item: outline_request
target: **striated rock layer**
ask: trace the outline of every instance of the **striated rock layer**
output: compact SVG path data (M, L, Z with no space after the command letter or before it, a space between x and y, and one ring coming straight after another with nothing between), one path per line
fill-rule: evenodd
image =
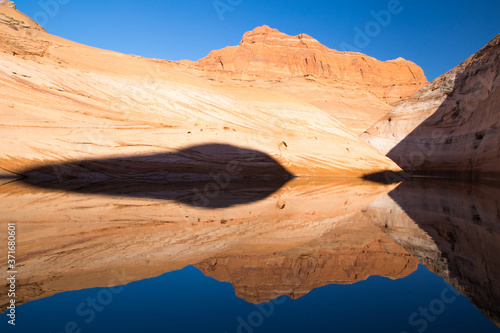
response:
M16 4L15 6L14 2L7 0L0 0L0 6L5 6L11 8L16 9Z
M380 97L395 98L389 95L389 91L399 89L402 97L408 97L407 93L420 84L427 82L422 69L412 62L399 58L395 60L383 62L359 53L347 52L340 52L326 47L313 38L305 34L292 37L267 26L262 26L244 34L239 46L231 47L213 51L206 57L196 62L197 65L205 69L227 71L236 74L254 75L270 79L287 78L297 76L313 76L334 79L339 81L355 83L374 87L374 93Z
M421 68L412 62L399 58L394 60L383 62L360 53L342 52L330 49L308 35L289 36L267 26L262 26L244 34L239 45L213 51L206 57L194 63L195 67L204 70L199 75L223 81L229 80L242 85L252 85L292 94L312 104L338 119L355 133L360 134L383 115L390 111L392 105L410 96L428 82Z
M366 131L361 137L392 159L405 170L418 171L445 172L450 171L491 173L496 175L500 173L500 34L487 45L456 68L441 76L415 94L408 100L397 107Z
M7 6L0 6L0 146L0 168L9 173L20 174L38 167L89 160L118 158L122 156L170 156L187 148L217 144L221 147L233 146L241 148L239 159L258 167L261 163L246 152L258 152L270 157L282 166L291 174L299 176L360 176L371 171L392 169L399 170L395 164L347 129L344 125L308 102L288 94L262 88L215 82L195 76L189 66L168 61L147 59L93 48L50 35L23 14ZM207 174L206 168L199 164L198 152L183 155L183 165L188 164L190 174ZM146 175L154 171L158 162L176 164L174 159L142 164L141 171ZM210 153L214 157L225 154L214 148ZM127 175L122 166L118 173Z

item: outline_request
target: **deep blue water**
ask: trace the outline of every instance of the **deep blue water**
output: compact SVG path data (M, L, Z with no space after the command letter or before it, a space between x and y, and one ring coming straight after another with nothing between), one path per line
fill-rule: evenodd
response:
M257 306L236 297L232 285L214 280L192 266L156 277L113 288L96 288L62 293L22 305L17 308L16 327L8 325L6 314L2 314L1 332L45 332L49 333L106 332L218 332L222 333L281 332L409 332L455 332L500 332L499 328L495 325L465 297L459 294L441 278L420 265L417 271L409 276L396 280L376 276L351 285L331 285L319 288L296 300L283 296L273 301ZM97 299L95 308L87 304L88 299Z

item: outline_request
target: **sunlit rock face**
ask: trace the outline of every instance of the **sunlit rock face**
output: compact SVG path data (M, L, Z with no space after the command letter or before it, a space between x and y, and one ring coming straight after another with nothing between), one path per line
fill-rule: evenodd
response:
M399 58L394 60L383 62L359 53L336 51L325 46L313 38L305 34L291 36L280 32L267 26L262 26L245 33L239 45L213 51L206 57L194 63L193 67L202 70L197 75L224 82L246 86L250 85L291 94L319 108L339 120L353 132L358 135L390 110L391 106L410 96L427 83L425 76L421 68L412 62Z
M11 1L5 0L0 0L0 52L4 52L8 54L20 56L43 56L47 49L47 42L38 38L38 34L45 31L42 27L29 17L16 10L15 4ZM10 71L3 74L12 73ZM12 100L16 96L11 96Z
M279 79L309 75L317 77L333 79L349 84L356 83L367 86L371 85L375 91L400 89L400 97L406 98L420 85L427 82L422 69L412 62L399 58L395 60L383 62L360 53L342 52L330 49L308 35L289 36L267 26L262 26L245 33L239 45L234 47L227 47L221 50L213 51L206 57L195 63L204 69L215 70L236 74L253 75L270 79ZM383 93L380 97L387 97Z
M500 125L500 34L483 48L460 65L436 79L405 102L397 107L366 131L361 137L392 159L403 168L411 171L456 172L475 172L500 174L500 133L498 129Z
M14 2L7 0L0 0L0 6L4 6L14 9L16 9L16 6Z
M179 63L144 58L102 50L75 43L49 34L20 12L6 6L0 6L0 14L7 19L0 20L0 94L1 144L0 167L7 172L21 174L25 171L46 165L56 165L77 161L118 158L124 156L171 154L192 147L214 144L235 146L265 154L287 169L290 174L301 176L359 176L374 170L399 169L396 165L331 116L294 94L229 83L223 84L198 76L199 69ZM199 167L195 158L191 167ZM148 172L155 172L153 162ZM259 160L253 160L254 166L259 166Z
M284 250L291 267L308 266L304 258L304 244L311 256L326 260L334 255L334 243L312 242L337 228L355 228L355 221L341 227L378 196L392 188L354 179L367 173L385 170L399 170L396 164L358 137L356 132L380 112L388 111L387 96L378 97L356 86L359 82L344 86L338 78L305 79L289 72L290 80L280 86L260 86L238 82L214 80L210 71L188 63L144 58L89 47L51 35L5 0L0 7L0 127L1 223L16 222L19 235L17 249L19 304L64 291L122 284L223 257L231 258L237 253L267 257ZM385 262L374 268L364 267L343 276L325 263L326 277L317 277L311 272L301 288L302 294L315 287L339 280L357 281L373 274L396 277L408 274L413 266L404 271L409 255L381 232L361 241ZM322 91L331 90L330 101L337 97L350 110L359 111L359 126L353 132L310 98L311 92L325 83ZM340 180L332 185L306 176L352 177L351 181ZM264 180L278 176L279 181L261 187L254 179ZM221 171L240 170L238 175L229 178L229 185ZM346 266L357 258L364 262L369 259L361 255L345 258ZM301 35L301 41L325 49L311 38ZM376 105L376 112L363 111L367 105ZM383 246L391 250L386 256L380 251ZM253 181L252 186L241 185L243 181ZM259 38L249 35L249 43ZM284 281L286 294L290 284ZM280 294L274 290L267 297Z
M430 270L443 277L459 291L470 298L474 304L496 323L500 324L500 290L498 282L500 278L500 259L497 254L500 250L500 187L483 184L471 184L439 180L422 180L406 181L389 193L379 198L365 210L365 216L380 226L382 230L415 257Z

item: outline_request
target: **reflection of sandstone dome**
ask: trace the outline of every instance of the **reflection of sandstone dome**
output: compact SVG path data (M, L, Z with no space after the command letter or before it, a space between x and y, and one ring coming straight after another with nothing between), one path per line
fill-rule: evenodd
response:
M382 276L394 279L403 278L416 270L419 262L401 247L385 236L377 226L363 218L362 214L357 214L348 222L313 240L292 249L264 255L248 254L244 255L210 258L195 265L206 275L221 281L228 281L234 286L236 295L245 300L256 304L269 301L285 295L295 299L302 297L313 289L332 284L350 284L365 280L371 276Z
M265 199L241 205L212 210L202 209L170 200L153 199L147 187L143 192L145 196L85 195L69 190L36 189L19 181L0 186L0 209L4 220L16 222L23 237L18 240L17 250L23 270L17 285L20 297L16 302L20 304L68 290L118 285L159 275L203 262L210 262L211 258L227 258L230 265L235 263L230 259L243 254L250 257L254 267L260 267L263 276L273 275L272 269L283 263L283 288L279 287L280 280L273 279L275 290L288 290L289 286L298 283L303 291L339 279L330 275L333 262L329 263L320 258L332 257L339 248L344 255L337 257L350 259L340 262L340 267L348 267L357 258L362 265L359 270L351 269L345 274L352 280L359 271L358 277L377 274L398 278L411 258L403 249L393 242L376 226L362 217L359 211L379 196L394 187L353 179L322 180L295 179ZM365 265L368 257L373 254L372 260L381 260L380 264ZM8 303L7 292L0 296L1 307ZM297 269L302 269L296 280L287 273ZM238 286L245 283L240 280L231 280ZM124 188L123 194L136 188ZM172 193L184 193L172 187ZM234 271L234 266L228 266L230 271ZM413 267L408 265L406 273Z

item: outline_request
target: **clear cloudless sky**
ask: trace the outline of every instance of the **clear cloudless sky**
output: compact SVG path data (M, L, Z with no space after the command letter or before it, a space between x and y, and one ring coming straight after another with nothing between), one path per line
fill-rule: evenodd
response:
M198 0L119 0L15 0L18 9L42 24L49 33L91 46L148 57L175 60L187 59L196 60L206 56L211 50L238 44L244 32L265 24L291 35L306 33L330 48L344 50L341 45L359 46L361 52L381 60L387 60L401 57L413 61L424 69L427 78L431 80L459 64L486 44L500 32L500 0L481 1L459 0L400 0L399 13L391 15L390 22L377 31L370 23L376 22L372 14L388 9L388 4L398 0L362 0L342 1L326 0L322 1L304 0ZM356 39L359 30L365 32L367 24L371 27L369 41ZM214 3L218 4L218 12Z

